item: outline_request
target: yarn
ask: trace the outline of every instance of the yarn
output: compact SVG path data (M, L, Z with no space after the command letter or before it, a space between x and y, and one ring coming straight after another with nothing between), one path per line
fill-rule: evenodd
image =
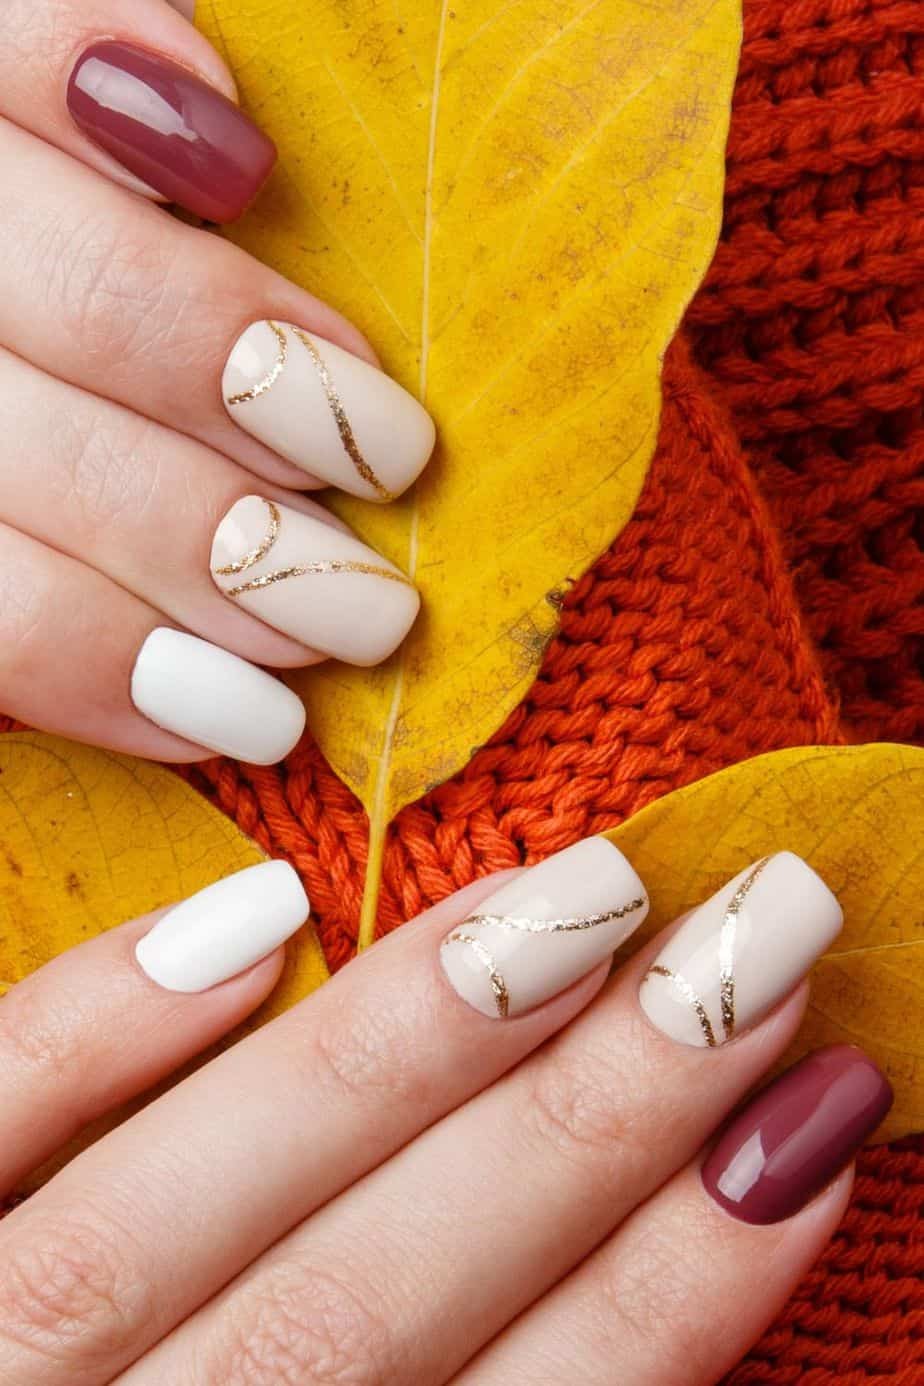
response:
M398 816L387 843L380 920L383 932L481 874L545 856L588 833L611 827L655 798L736 761L785 746L851 740L924 740L924 682L919 661L924 619L924 560L917 531L924 496L924 7L921 0L747 0L743 52L729 144L725 227L712 269L665 361L663 414L657 451L635 514L619 538L564 599L561 626L528 697L461 773ZM924 1137L863 1152L855 1198L841 1231L775 1323L725 1386L924 1383ZM366 853L366 816L307 738L282 767L261 770L219 759L181 772L268 851L292 860L309 888L322 942L333 970L349 959L355 946Z
M804 615L828 680L840 693L844 729L856 740L920 740L924 734L924 689L920 661L924 616L924 559L917 534L924 496L924 4L912 0L753 0L745 6L746 31L729 144L725 227L714 265L687 318L696 353L732 416L737 435L779 528Z

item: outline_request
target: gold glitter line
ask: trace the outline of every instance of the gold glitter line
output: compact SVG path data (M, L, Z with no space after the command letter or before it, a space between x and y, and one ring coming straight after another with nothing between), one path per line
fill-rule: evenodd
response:
M284 370L288 354L288 343L284 331L277 323L267 320L266 324L275 335L279 346L279 352L276 362L265 378L252 388L230 397L227 401L229 406L235 406L255 399L270 390Z
M271 551L277 540L281 524L281 515L277 506L272 502L264 498L263 502L267 507L269 514L269 527L266 535L259 545L239 560L215 570L218 575L228 576L240 573L254 566Z
M505 980L499 971L494 957L480 939L459 929L448 936L446 943L457 942L464 943L471 947L472 951L488 972L499 1018L507 1018L509 1009L509 994Z
M735 997L734 952L738 921L741 908L754 885L771 859L766 857L758 862L735 892L725 911L719 940L720 988L721 1015L725 1040L733 1038L735 1027Z
M301 328L293 327L293 332L309 353L318 374L336 423L344 449L362 479L375 490L382 501L392 501L395 497L382 483L364 457L357 443L341 399L326 364L311 338Z
M646 898L642 897L603 913L551 920L537 920L503 915L477 914L470 916L466 923L473 926L490 925L534 933L546 933L576 931L590 929L620 919L642 908L646 903Z
M687 1004L695 1011L708 1047L716 1047L716 1040L712 1025L704 1004L690 984L683 976L660 964L656 964L650 967L646 976L655 975L663 976L672 982L675 988Z
M356 561L338 560L319 560L305 565L296 565L275 571L237 586L224 590L226 597L237 597L245 593L264 589L277 583L296 577L311 575L322 575L349 572L375 576L409 586L414 586L404 575L376 565Z

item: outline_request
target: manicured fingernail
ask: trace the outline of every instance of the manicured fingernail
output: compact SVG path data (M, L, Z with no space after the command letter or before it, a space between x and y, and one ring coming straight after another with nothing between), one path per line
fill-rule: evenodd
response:
M271 860L218 881L169 911L136 946L137 962L152 981L171 992L199 993L237 976L271 954L307 921L310 905L297 873L285 862Z
M569 987L608 957L641 923L648 912L648 898L642 883L622 853L603 837L590 837L536 865L486 899L476 912L449 933L441 946L441 962L448 980L462 999L485 1015L504 1018L524 1013Z
M224 223L238 218L256 196L276 162L276 146L236 105L186 68L152 52L119 41L103 41L84 51L70 77L66 101L75 124L95 143L156 192L206 220Z
M284 505L254 495L240 499L221 521L214 538L210 562L213 579L224 594L273 627L316 650L355 665L370 666L381 662L401 643L417 616L421 602L416 588L401 571L349 533Z
M775 1081L730 1122L702 1168L703 1183L710 1196L737 1219L754 1224L777 1223L797 1213L845 1167L888 1113L893 1101L891 1085L874 1063L859 1049L842 1044L812 1053Z
M390 501L414 481L430 457L436 437L433 422L418 401L383 372L324 339L288 323L264 321L249 326L232 349L221 385L228 413L240 426L294 464L343 490L372 501Z
M645 975L640 988L640 1004L655 1026L676 1041L698 1046L717 1046L754 1025L790 992L839 933L843 918L839 903L821 879L799 856L783 851L748 867L693 912L663 949Z
M215 752L255 764L268 765L280 760L296 745L305 727L305 707L291 690L259 668L221 648L186 633L169 628L157 628L148 636L137 658L131 681L131 696L136 709L161 728Z

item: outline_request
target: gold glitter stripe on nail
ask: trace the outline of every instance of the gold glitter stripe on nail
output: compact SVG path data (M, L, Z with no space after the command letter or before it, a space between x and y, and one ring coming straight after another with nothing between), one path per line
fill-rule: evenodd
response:
M226 596L236 597L248 592L261 590L277 583L296 577L349 572L375 576L409 586L414 586L404 575L375 565L356 561L336 560L320 560L313 563L293 566L275 571L224 591Z
M344 449L362 479L373 488L383 501L391 501L395 497L382 483L364 457L355 439L346 411L326 364L311 338L301 328L293 327L293 332L308 352L317 371L337 426Z
M269 526L266 535L259 545L239 560L214 570L217 574L227 576L240 573L254 566L271 551L277 540L281 524L281 515L277 506L272 502L264 498L263 502L267 508L269 516Z
M716 1040L712 1025L704 1004L687 980L683 976L660 964L656 964L649 968L646 978L652 974L662 976L671 981L677 991L684 1000L695 1012L699 1021L707 1046L716 1048Z
M279 350L276 362L265 378L252 388L230 397L227 401L228 405L235 406L255 399L270 390L285 368L288 352L288 343L284 331L277 323L267 320L266 324L274 334L279 346Z
M571 917L552 920L537 920L503 915L477 914L470 917L465 923L473 926L484 925L491 925L534 933L547 933L586 930L621 919L643 907L647 901L642 897L603 913L586 916Z
M471 946L472 951L488 972L498 1015L502 1018L507 1018L509 1009L509 994L505 980L499 971L494 957L479 938L460 930L454 932L448 936L445 943L458 942Z
M735 892L725 911L721 931L719 945L721 1018L725 1040L731 1039L735 1029L735 996L734 953L738 920L741 908L752 888L771 859L766 857L758 862Z

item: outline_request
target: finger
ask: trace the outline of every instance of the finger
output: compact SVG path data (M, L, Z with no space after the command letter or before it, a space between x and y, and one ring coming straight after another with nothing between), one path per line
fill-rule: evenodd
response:
M280 947L308 918L308 903L296 873L285 862L272 862L238 873L197 894L178 908L134 921L67 952L7 992L0 1005L0 1102L4 1115L4 1138L0 1148L0 1194L6 1193L90 1123L160 1081L236 1026L271 992L283 965ZM159 984L174 977L163 968L138 966L135 951L143 965L166 937L175 943L181 931L225 944L194 960L207 971L196 978L211 987L195 996Z
M244 1350L270 1361L272 1336L282 1333L293 1359L319 1368L331 1321L362 1324L356 1338L357 1372L386 1386L444 1381L512 1319L590 1253L597 1244L696 1153L728 1111L785 1050L802 1016L806 989L791 994L812 956L825 948L841 924L837 902L817 876L800 860L785 852L743 872L690 916L664 946L721 969L723 921L737 900L733 964L736 1012L742 1029L764 1016L767 1005L788 997L783 1006L733 1044L689 1044L657 1030L639 1012L639 984L653 956L635 959L576 1021L512 1073L425 1133L399 1154L279 1243L219 1298L186 1323L151 1355L150 1376L137 1373L130 1386L171 1378L193 1386L231 1378ZM496 1013L499 985L508 992L508 1010L527 983L520 960L508 967L499 955L506 934L500 906L448 940L444 952L451 979L476 1007ZM420 1312L419 1278L439 1287L439 1326ZM305 1290L316 1282L343 1289L318 1307ZM413 1275L394 1275L395 1242ZM772 969L777 995L769 995L762 981ZM183 1361L197 1364L184 1377Z
M215 751L258 764L273 763L294 748L304 728L305 709L294 693L260 669L214 645L166 626L161 614L92 569L0 523L0 704L6 713L43 730L104 747L156 759L181 762L200 760Z
M186 225L106 182L60 152L0 120L0 161L7 178L0 208L0 342L41 369L198 439L280 484L309 484L313 475L362 497L380 502L406 489L426 463L434 443L433 423L418 401L368 361L369 348L338 314L226 241Z
M130 189L176 202L206 220L233 221L256 196L276 162L275 146L235 104L235 80L211 45L163 0L134 0L128 16L124 5L97 0L5 0L4 45L0 60L0 114Z
M46 375L0 349L0 428L8 442L0 459L0 519L101 572L195 634L258 663L294 667L314 662L323 654L368 666L390 655L410 629L420 607L417 591L397 568L362 543L312 501L275 488L246 502L253 475L202 445Z
M439 939L492 893L491 881L470 888L378 944L301 1005L218 1059L84 1154L0 1227L0 1379L27 1380L34 1386L105 1383L287 1230L512 1066L580 1011L602 985L611 952L645 913L644 891L625 859L604 841L592 838L514 880L524 910L570 901L573 908L606 915L592 930L544 938L545 996L553 1000L502 1026L462 1002L447 984L439 965ZM69 1303L55 1318L56 1339L39 1355L32 1340L14 1325L42 1319L42 1304L14 1297L21 1266L38 1252L54 1259L62 1232L78 1223L85 1264L102 1264L105 1272L93 1282L96 1307ZM208 1208L210 1235L190 1236ZM123 1284L142 1288L131 1300L118 1290ZM184 1370L159 1380L183 1380Z
M892 1093L882 1073L857 1049L841 1046L810 1056L760 1094L731 1123L702 1168L699 1159L673 1179L569 1277L527 1311L456 1378L456 1386L531 1386L538 1380L578 1379L586 1386L608 1386L616 1380L636 1386L710 1386L741 1358L774 1318L832 1236L846 1208L852 1183L851 1159L888 1112Z

